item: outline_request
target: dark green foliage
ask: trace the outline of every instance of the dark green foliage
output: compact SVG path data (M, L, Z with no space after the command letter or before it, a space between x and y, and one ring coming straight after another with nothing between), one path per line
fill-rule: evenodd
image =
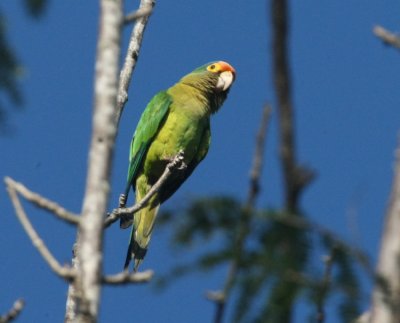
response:
M7 36L7 20L3 13L0 11L0 96L2 92L7 96L10 102L14 106L20 106L22 103L22 94L18 83L22 69L16 55L8 41ZM31 16L37 17L42 13L47 2L46 0L25 0L25 6ZM6 119L6 111L4 102L0 101L0 127L4 127Z
M25 7L30 15L34 17L37 17L44 12L45 7L47 3L47 1L45 0L24 0L25 6Z
M320 275L320 279L314 282L314 288L310 290L311 301L315 304L317 309L323 310L332 294L337 293L341 295L340 301L338 305L338 313L343 322L350 322L360 314L359 304L361 296L359 282L355 270L355 261L351 248L338 241L333 240L331 237L321 236L321 244L328 255L325 264L325 273ZM327 276L327 269L329 273Z
M181 214L174 217L174 221L176 230L174 234L174 242L179 245L187 245L192 243L197 238L208 239L219 230L221 230L227 233L226 239L231 240L236 236L236 233L238 221L241 215L241 211L239 202L232 198L228 197L217 197L212 199L205 198L196 200ZM163 213L159 216L161 221L157 220L157 224L162 223L171 217L171 213Z
M297 296L303 287L304 281L298 278L305 269L310 251L307 234L304 230L281 223L272 221L268 217L268 212L267 216L262 219L265 221L264 230L260 230L259 237L260 241L259 256L270 267L269 274L269 278L273 280L270 288L270 292L266 298L261 312L255 321L260 322L290 322L292 309ZM280 217L297 216L301 216L281 213Z
M207 270L215 267L232 259L232 250L220 250L204 254L198 257L196 261L190 264L181 264L174 267L171 272L161 277L156 277L156 287L161 289L166 288L168 284L175 279L182 277L184 275L198 271Z
M349 322L357 316L360 311L359 306L360 294L359 283L354 269L353 260L350 256L348 252L343 248L336 248L334 262L337 268L337 273L334 278L334 283L339 289L343 291L343 296L340 305L339 310L342 318L344 322Z
M192 245L197 240L208 241L215 237L223 242L219 250L203 254L191 265L179 265L160 281L165 283L190 272L201 270L209 270L223 264L228 264L234 259L239 259L239 269L234 281L233 315L232 322L276 322L280 323L291 322L294 308L300 297L306 298L313 309L312 321L316 321L318 310L324 310L332 294L341 295L338 309L343 322L348 322L359 314L360 291L354 267L355 258L349 248L326 230L319 230L318 227L308 222L304 216L299 214L290 214L277 210L262 210L256 211L244 210L240 201L231 197L219 197L194 199L183 211L174 215L170 212L162 214L158 224L168 224L174 227L173 243L182 248ZM238 258L237 247L238 236L243 233L244 224L248 233L242 254ZM330 255L332 260L329 267L321 261L322 255ZM221 287L225 282L221 281Z
M0 90L6 93L10 99L14 104L21 104L21 94L17 84L18 73L19 69L19 65L16 58L14 53L11 48L6 38L6 26L5 19L4 15L0 12ZM0 105L0 124L4 123L5 114L5 110L2 103Z
M235 313L235 322L243 321L250 309L255 308L258 304L259 295L265 290L265 286L263 289L263 284L259 283L265 281L268 276L269 272L268 267L260 268L260 267L256 269L250 268L246 275L242 275L238 282L239 296L236 302Z

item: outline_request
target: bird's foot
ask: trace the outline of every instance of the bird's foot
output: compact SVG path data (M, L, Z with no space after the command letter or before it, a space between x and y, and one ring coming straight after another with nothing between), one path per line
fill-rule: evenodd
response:
M170 169L183 170L187 168L187 164L184 161L184 151L182 150L180 150L177 155L167 159L168 163L169 162L168 166Z
M124 194L120 194L119 199L119 208L124 208L126 204L127 198L128 197Z
M171 167L180 170L182 170L186 169L187 166L185 162L185 154L183 150L180 150L177 155L176 155L170 160L171 164Z

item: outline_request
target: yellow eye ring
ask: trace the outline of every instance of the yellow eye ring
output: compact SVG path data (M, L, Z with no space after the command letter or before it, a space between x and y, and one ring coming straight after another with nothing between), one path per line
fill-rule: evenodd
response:
M216 72L218 71L217 66L217 64L212 64L208 66L207 69L207 70L212 72Z

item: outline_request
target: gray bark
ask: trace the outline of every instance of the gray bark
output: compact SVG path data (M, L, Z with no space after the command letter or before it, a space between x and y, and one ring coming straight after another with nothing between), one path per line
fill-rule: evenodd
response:
M386 216L384 228L381 243L381 248L377 268L377 279L372 298L372 305L370 322L373 323L397 323L400 319L400 147L397 152L394 178L390 200Z
M99 33L95 71L94 102L92 133L89 155L87 180L82 212L82 216L79 227L74 264L77 269L77 276L74 283L70 288L67 305L66 322L96 322L97 320L101 288L102 266L102 249L104 216L107 210L110 189L109 184L111 165L117 128L114 117L117 101L121 30L123 19L122 0L100 0L100 12Z

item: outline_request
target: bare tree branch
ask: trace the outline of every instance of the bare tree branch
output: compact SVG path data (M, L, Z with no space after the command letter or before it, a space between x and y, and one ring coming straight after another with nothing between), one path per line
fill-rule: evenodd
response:
M102 280L103 284L116 285L118 285L130 283L144 283L150 281L154 274L153 271L150 270L142 272L136 272L130 273L127 270L120 273L113 275L104 276Z
M144 31L149 15L144 13L144 9L154 5L154 0L141 0L140 9L142 17L137 17L132 33L127 55L117 83L116 78L120 48L121 27L123 23L122 0L112 1L101 0L100 34L99 35L96 66L95 103L92 140L89 156L89 170L81 224L79 230L77 242L74 246L72 264L82 274L75 284L70 284L67 300L65 322L72 322L80 321L89 322L96 322L100 290L102 250L103 218L100 214L105 214L109 195L109 175L111 167L111 160L115 139L123 109L128 98L127 93L133 71L137 61ZM98 233L96 239L91 243L92 235ZM81 264L86 258L86 265Z
M137 19L151 15L153 8L154 2L151 4L145 4L144 6L125 16L124 20L124 24L129 24L137 20Z
M143 36L150 14L155 3L155 0L141 0L138 12L139 11L150 10L149 14L145 14L140 17L136 19L136 22L132 31L130 40L124 64L120 74L118 93L117 102L117 108L115 112L115 119L118 127L119 122L125 105L128 100L128 89L131 81L132 75L136 65L138 58L142 42Z
M11 200L15 210L17 216L25 231L31 240L33 244L50 267L56 274L65 279L70 280L75 276L75 272L71 268L63 266L59 263L49 250L46 245L43 241L39 236L36 231L33 227L26 214L18 197L16 190L10 186L8 186L7 189Z
M12 321L15 319L16 319L23 309L25 304L23 299L19 299L15 301L11 309L5 314L1 316L0 317L0 323L7 323Z
M373 29L373 33L384 42L384 44L390 45L394 47L395 48L400 49L400 37L397 35L389 31L383 27L378 25L375 25Z
M242 216L234 253L235 255L230 265L222 291L212 291L207 293L207 298L216 303L216 309L214 319L214 323L222 323L226 305L226 303L228 298L234 285L239 269L246 239L249 233L249 226L251 215L255 205L258 194L260 190L260 180L263 164L263 160L265 143L265 139L271 112L270 106L266 106L263 110L260 127L256 137L256 146L254 154L253 161L250 173L250 182L247 200L244 209Z
M165 182L171 175L174 171L179 170L187 167L184 163L184 152L180 151L167 165L163 173L156 183L155 183L141 201L137 202L136 204L131 207L125 208L116 208L109 214L104 223L104 227L109 227L113 223L117 221L121 216L128 215L132 215L144 207L153 195L157 193ZM124 199L126 197L122 196L120 199ZM133 221L133 217L131 221Z
M275 89L278 102L280 141L280 155L284 178L285 192L285 208L290 212L296 212L298 205L298 200L301 193L314 177L314 172L307 168L298 164L296 160L295 126L294 121L291 92L291 80L288 59L288 50L287 46L288 42L288 19L287 0L271 0L272 7L271 16L273 33L272 38L273 68Z
M268 105L263 108L260 127L256 136L256 143L254 155L251 169L250 174L250 183L247 201L246 206L248 208L253 208L260 190L260 178L262 173L266 135L268 126L270 120L271 112L272 112L271 107Z
M52 214L56 216L60 219L70 224L74 224L74 225L78 224L80 220L80 216L68 211L57 203L50 200L32 191L27 188L21 183L15 181L9 177L5 177L4 180L7 186L11 187L20 194L26 199L38 207L48 211Z
M378 322L393 323L398 322L400 315L400 261L400 170L400 143L396 152L396 162L392 187L391 195L388 208L385 219L385 223L383 231L377 269L377 279L372 298L371 318L370 323L380 323Z

